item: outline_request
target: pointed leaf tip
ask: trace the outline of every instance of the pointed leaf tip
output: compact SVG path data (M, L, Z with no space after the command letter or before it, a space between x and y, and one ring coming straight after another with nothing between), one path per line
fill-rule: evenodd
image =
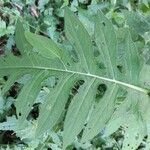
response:
M25 34L26 39L40 54L45 57L52 58L50 59L59 58L60 60L61 56L61 51L58 47L55 42L48 38L40 35L37 35L33 33L26 31Z

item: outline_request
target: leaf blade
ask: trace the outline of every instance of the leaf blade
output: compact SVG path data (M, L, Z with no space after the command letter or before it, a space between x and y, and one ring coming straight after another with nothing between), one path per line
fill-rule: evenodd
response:
M72 12L67 8L65 10L65 30L67 37L70 42L75 48L75 49L78 53L79 59L81 62L79 63L83 66L82 69L83 71L88 73L93 72L94 72L95 69L93 64L94 64L93 60L94 56L92 42L88 33L82 24Z
M82 142L85 142L89 140L95 136L104 129L105 126L111 117L114 111L115 107L115 103L118 90L118 86L115 84L113 85L109 85L107 92L105 94L98 104L96 104L95 108L91 114L90 118L89 119L86 127L83 133L82 140Z
M77 136L84 126L84 124L88 115L88 112L91 106L91 103L93 99L92 97L95 96L91 93L93 93L95 88L92 87L94 87L94 83L95 79L93 79L89 82L83 84L82 87L78 90L80 90L79 94L75 95L69 107L65 120L64 126L63 143L63 149L65 149L68 145L72 143L76 136Z
M37 49L38 52L45 57L52 58L52 59L56 57L60 59L62 55L61 56L61 51L58 47L52 40L45 37L43 37L39 35L34 34L30 32L27 32L26 30L25 35L25 36L27 40L33 47Z
M116 73L117 73L116 69L117 49L117 40L115 32L112 24L104 15L100 10L98 13L96 22L95 27L95 34L96 42L100 52L102 55L103 60L106 68L107 68L107 76L113 79L117 78Z

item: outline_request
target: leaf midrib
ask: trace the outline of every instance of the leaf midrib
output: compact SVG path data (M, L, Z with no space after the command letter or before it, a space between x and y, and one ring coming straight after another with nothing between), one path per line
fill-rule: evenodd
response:
M27 66L17 66L19 67L15 66L11 67L10 66L8 67L2 67L0 68L1 70L4 69L34 69L45 70L49 70L61 72L76 74L90 77L98 79L105 81L112 82L110 83L115 83L119 85L125 86L125 87L133 89L142 93L148 94L149 91L146 89L142 88L138 86L133 85L128 83L113 79L112 79L105 77L92 74L88 73L81 72L65 69L66 70L62 69L52 68L48 67L44 67L32 66L33 67Z

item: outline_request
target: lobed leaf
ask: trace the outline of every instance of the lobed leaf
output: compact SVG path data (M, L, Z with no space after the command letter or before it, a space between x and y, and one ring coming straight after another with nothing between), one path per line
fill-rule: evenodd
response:
M19 21L18 23L16 33L16 43L21 52L21 56L17 57L11 54L0 59L0 77L8 76L8 80L2 90L4 95L14 83L24 76L29 74L31 78L22 88L18 96L15 101L15 105L17 113L18 121L15 123L23 128L25 126L24 122L32 122L35 126L33 131L35 136L33 138L38 138L42 136L46 133L50 134L50 132L60 120L61 116L64 116L63 139L63 150L74 141L77 136L84 142L90 140L98 134L103 131L105 136L108 136L115 132L121 125L125 132L125 136L123 144L123 149L136 149L144 137L147 133L147 129L149 122L149 102L150 98L149 93L149 73L150 68L146 65L141 70L141 60L137 51L137 49L132 40L128 29L125 29L125 33L123 39L123 43L119 43L112 23L105 17L103 13L99 11L95 23L95 41L102 60L98 60L104 64L106 74L101 76L100 74L102 69L96 64L92 39L82 24L72 12L67 7L65 10L65 28L66 36L78 57L78 61L75 61L67 66L69 55L58 47L52 40L29 32L24 32L23 27ZM27 118L33 106L36 102L36 99L42 88L44 81L53 76L57 81L53 87L48 87L49 91L40 106L39 115L36 121ZM123 51L122 69L126 72L119 72L118 67L117 69L118 63L119 44L121 44ZM121 104L117 105L118 94L122 88L126 92L126 96ZM84 81L82 85L78 85L78 89L73 94L71 99L70 95L76 84L80 80ZM106 87L104 91L99 91L99 85L103 84ZM96 96L98 92L102 92L100 97L97 100ZM67 110L66 109L65 105L68 105ZM66 110L66 116L63 115ZM132 140L132 135L134 136L134 140ZM18 132L19 128L15 130ZM71 100L71 103L67 101Z

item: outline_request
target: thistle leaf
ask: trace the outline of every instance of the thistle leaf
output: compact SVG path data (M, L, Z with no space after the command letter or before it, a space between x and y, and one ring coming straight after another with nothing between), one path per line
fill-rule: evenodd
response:
M24 128L24 122L29 122L34 124L34 138L39 138L46 133L49 135L52 129L53 131L58 123L63 122L63 127L58 128L63 130L63 149L66 149L68 145L72 144L77 137L83 142L90 140L100 133L103 133L103 136L108 136L115 132L120 126L125 130L125 136L123 144L123 149L136 149L139 145L144 137L147 133L147 129L149 122L149 115L150 97L149 91L150 87L149 80L150 67L142 62L136 47L130 36L129 30L125 28L125 34L122 46L123 52L122 67L125 72L120 72L118 68L118 57L119 52L118 39L116 35L117 30L115 30L112 23L107 19L103 13L99 11L95 23L95 33L94 38L101 60L98 61L104 64L105 75L101 75L102 69L97 64L95 60L93 41L84 26L72 12L67 7L65 10L65 27L66 37L77 56L77 61L74 61L70 55L65 50L61 49L50 39L29 32L25 32L20 22L18 22L16 33L16 41L18 49L21 51L21 56L17 57L12 54L0 58L0 77L8 76L8 80L2 90L4 96L13 84L26 75L30 75L31 78L25 83L22 86L15 100L15 104L17 115L17 126ZM55 84L51 87L47 87L48 91L39 107L39 114L36 120L27 118L33 108L39 93L43 90L44 82L52 77L55 79ZM127 93L121 104L117 103L119 91L123 89ZM104 85L105 89L99 89L100 85ZM67 62L71 59L71 63ZM79 80L83 82L79 84ZM132 136L134 136L134 140L132 140ZM19 128L15 130L18 132Z

